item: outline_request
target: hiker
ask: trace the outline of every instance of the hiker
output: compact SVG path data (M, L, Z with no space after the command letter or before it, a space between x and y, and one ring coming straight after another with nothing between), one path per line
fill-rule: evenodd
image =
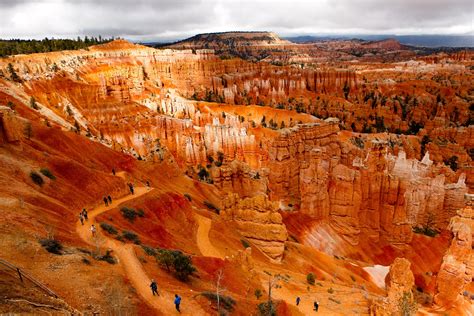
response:
M153 295L155 296L155 292L159 297L159 294L157 290L157 284L155 280L153 278L150 285Z
M114 167L113 169L112 167L112 172L115 177L116 174Z
M86 209L84 208L83 207L82 214L83 216L86 221L88 221L88 213Z
M96 234L96 228L94 224L92 224L90 229L91 229L92 236L95 236Z
M109 194L107 198L110 205L111 203L112 205L112 199L110 195Z
M150 187L150 183L147 179L146 184L147 185L145 186Z
M175 294L175 298L174 303L177 311L180 312L180 308L181 298L179 295Z
M80 213L79 216L80 221L83 226L84 224L84 218L82 213Z
M132 195L134 195L134 188L132 183L128 183L129 189Z
M296 305L298 306L300 302L300 300L301 300L299 296L296 298Z
M103 200L105 204L105 206L108 206L108 202L107 197L104 196Z
M317 313L319 308L319 303L316 301L314 301L314 309Z

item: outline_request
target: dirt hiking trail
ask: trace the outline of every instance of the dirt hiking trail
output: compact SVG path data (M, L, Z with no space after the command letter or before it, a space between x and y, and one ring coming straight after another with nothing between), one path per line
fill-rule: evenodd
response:
M88 219L82 226L79 220L76 224L76 230L80 237L87 243L95 247L112 250L112 254L118 258L118 263L123 267L126 275L139 295L143 298L146 303L157 311L157 315L179 315L174 306L174 296L175 292L168 291L166 284L155 278L158 285L159 296L153 296L149 286L152 278L147 275L136 255L133 245L124 243L108 237L101 233L99 224L94 219L101 214L117 207L124 202L132 200L151 192L154 188L140 187L135 187L134 195L129 195L115 200L107 206L102 205L88 211ZM181 315L189 315L198 316L207 314L198 303L188 297L183 297L182 293L176 293L182 296L181 309ZM90 228L93 223L97 229L96 236L92 236ZM123 171L115 174L125 179L126 175Z
M223 259L224 257L217 248L213 246L209 238L209 233L211 228L212 220L208 218L197 213L194 213L196 219L198 224L197 237L196 235L197 243L198 247L201 252L203 256L210 257L214 257Z

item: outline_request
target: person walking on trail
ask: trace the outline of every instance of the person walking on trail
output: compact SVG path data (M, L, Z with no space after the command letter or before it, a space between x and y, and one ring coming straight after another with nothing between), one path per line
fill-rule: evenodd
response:
M298 306L300 302L300 300L301 300L299 296L296 298L296 306Z
M86 221L88 221L88 213L86 209L84 208L83 207L82 214L83 216Z
M157 290L157 284L155 280L153 278L150 285L151 291L152 289L152 293L155 297L155 292L159 297L159 294Z
M180 308L181 298L178 294L175 294L175 299L174 301L175 307L178 312L180 312Z
M107 198L110 205L111 203L112 205L112 199L110 195L109 194Z
M116 173L115 170L116 169L112 168L112 173L115 177Z
M134 188L132 183L128 183L129 189L132 195L134 195Z
M108 206L108 201L107 197L104 197L103 199L105 206Z
M97 236L96 235L96 228L94 224L92 224L90 229L93 237Z
M314 301L314 309L317 313L319 308L319 303L316 301Z
M84 224L84 218L82 213L80 213L79 216L80 221L83 226Z

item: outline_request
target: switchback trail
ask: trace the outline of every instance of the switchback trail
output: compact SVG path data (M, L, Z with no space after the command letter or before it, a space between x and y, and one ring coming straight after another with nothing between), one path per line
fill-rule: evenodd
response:
M223 259L224 258L219 251L219 250L214 247L210 241L209 237L210 227L211 229L212 220L195 212L194 214L198 224L197 237L196 235L197 243L198 247L201 252L203 256L210 257L214 257Z
M88 219L82 226L79 220L76 225L76 230L80 237L87 243L93 246L112 250L114 255L118 258L119 263L124 269L127 276L135 289L140 296L161 315L169 315L178 314L174 305L174 292L167 291L166 285L157 278L158 289L160 296L153 296L149 286L151 278L147 275L137 257L132 244L125 244L117 240L110 238L99 232L100 227L94 219L99 215L115 208L122 203L135 199L153 190L145 187L135 187L135 194L116 199L109 206L102 205L93 209L88 212ZM191 315L195 316L207 314L191 297L183 297L181 308L181 315ZM95 224L97 228L97 233L94 238L90 230L91 224ZM117 173L117 176L125 178L124 173Z

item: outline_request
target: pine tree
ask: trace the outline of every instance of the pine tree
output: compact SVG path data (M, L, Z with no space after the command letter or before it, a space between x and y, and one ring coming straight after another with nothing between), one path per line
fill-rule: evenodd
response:
M38 110L39 108L34 97L31 97L30 100L30 107L33 109Z
M10 79L15 82L22 82L21 78L18 76L12 64L10 62L7 67L10 74Z

